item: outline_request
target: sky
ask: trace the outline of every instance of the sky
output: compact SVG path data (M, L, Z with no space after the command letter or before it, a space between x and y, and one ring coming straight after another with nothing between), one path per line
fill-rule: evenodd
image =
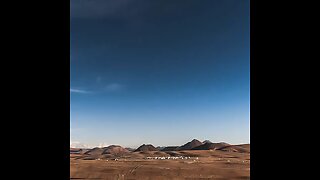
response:
M157 146L181 145L193 139L208 140L215 142L226 142L232 144L250 143L250 43L249 0L116 0L70 0L70 139L70 145L77 146L95 147L115 144L127 147L137 147L141 145L150 143Z

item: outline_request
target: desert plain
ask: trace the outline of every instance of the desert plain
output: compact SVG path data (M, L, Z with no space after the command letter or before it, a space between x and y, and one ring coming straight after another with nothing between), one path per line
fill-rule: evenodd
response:
M119 179L133 179L140 180L148 179L152 180L169 179L175 180L182 179L250 179L250 144L234 145L215 143L208 144L205 146L194 145L192 141L184 145L185 149L180 147L164 148L155 148L151 145L141 145L137 150L127 149L113 145L108 147L88 149L72 149L72 154L70 150L70 179Z

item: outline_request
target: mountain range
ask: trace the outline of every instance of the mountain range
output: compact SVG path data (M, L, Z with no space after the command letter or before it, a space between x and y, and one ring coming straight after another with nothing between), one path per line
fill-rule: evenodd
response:
M194 139L191 141L186 143L186 144L179 146L169 146L159 147L161 146L156 147L151 144L143 144L136 149L130 148L124 148L118 145L112 145L105 147L98 147L90 149L72 148L70 148L70 153L73 154L83 154L96 156L101 155L122 155L131 152L149 152L153 151L164 152L178 151L193 150L216 150L234 152L246 153L250 153L250 144L232 145L229 144L224 142L214 143L208 140L206 140L202 142L196 139Z

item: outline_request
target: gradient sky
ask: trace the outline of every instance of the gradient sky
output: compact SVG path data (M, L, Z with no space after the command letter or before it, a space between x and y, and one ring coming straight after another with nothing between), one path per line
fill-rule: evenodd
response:
M127 147L136 147L144 143L151 143L156 146L173 145L181 145L195 138L202 140L208 139L214 142L222 141L233 144L250 143L249 90L250 57L249 30L249 0L112 0L71 0L70 29L71 97L70 113L71 133L71 143L79 142L90 146L117 144Z

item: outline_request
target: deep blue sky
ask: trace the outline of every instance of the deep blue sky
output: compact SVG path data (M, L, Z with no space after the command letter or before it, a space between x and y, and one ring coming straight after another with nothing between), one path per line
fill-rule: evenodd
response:
M208 139L215 142L222 141L235 144L250 142L249 121L249 83L250 60L249 41L249 0L243 0L169 0L71 0L71 22L70 26L71 70L71 141L84 143L91 146L95 146L101 143L136 147L143 143L151 143L155 145L179 145L195 138L202 140Z

